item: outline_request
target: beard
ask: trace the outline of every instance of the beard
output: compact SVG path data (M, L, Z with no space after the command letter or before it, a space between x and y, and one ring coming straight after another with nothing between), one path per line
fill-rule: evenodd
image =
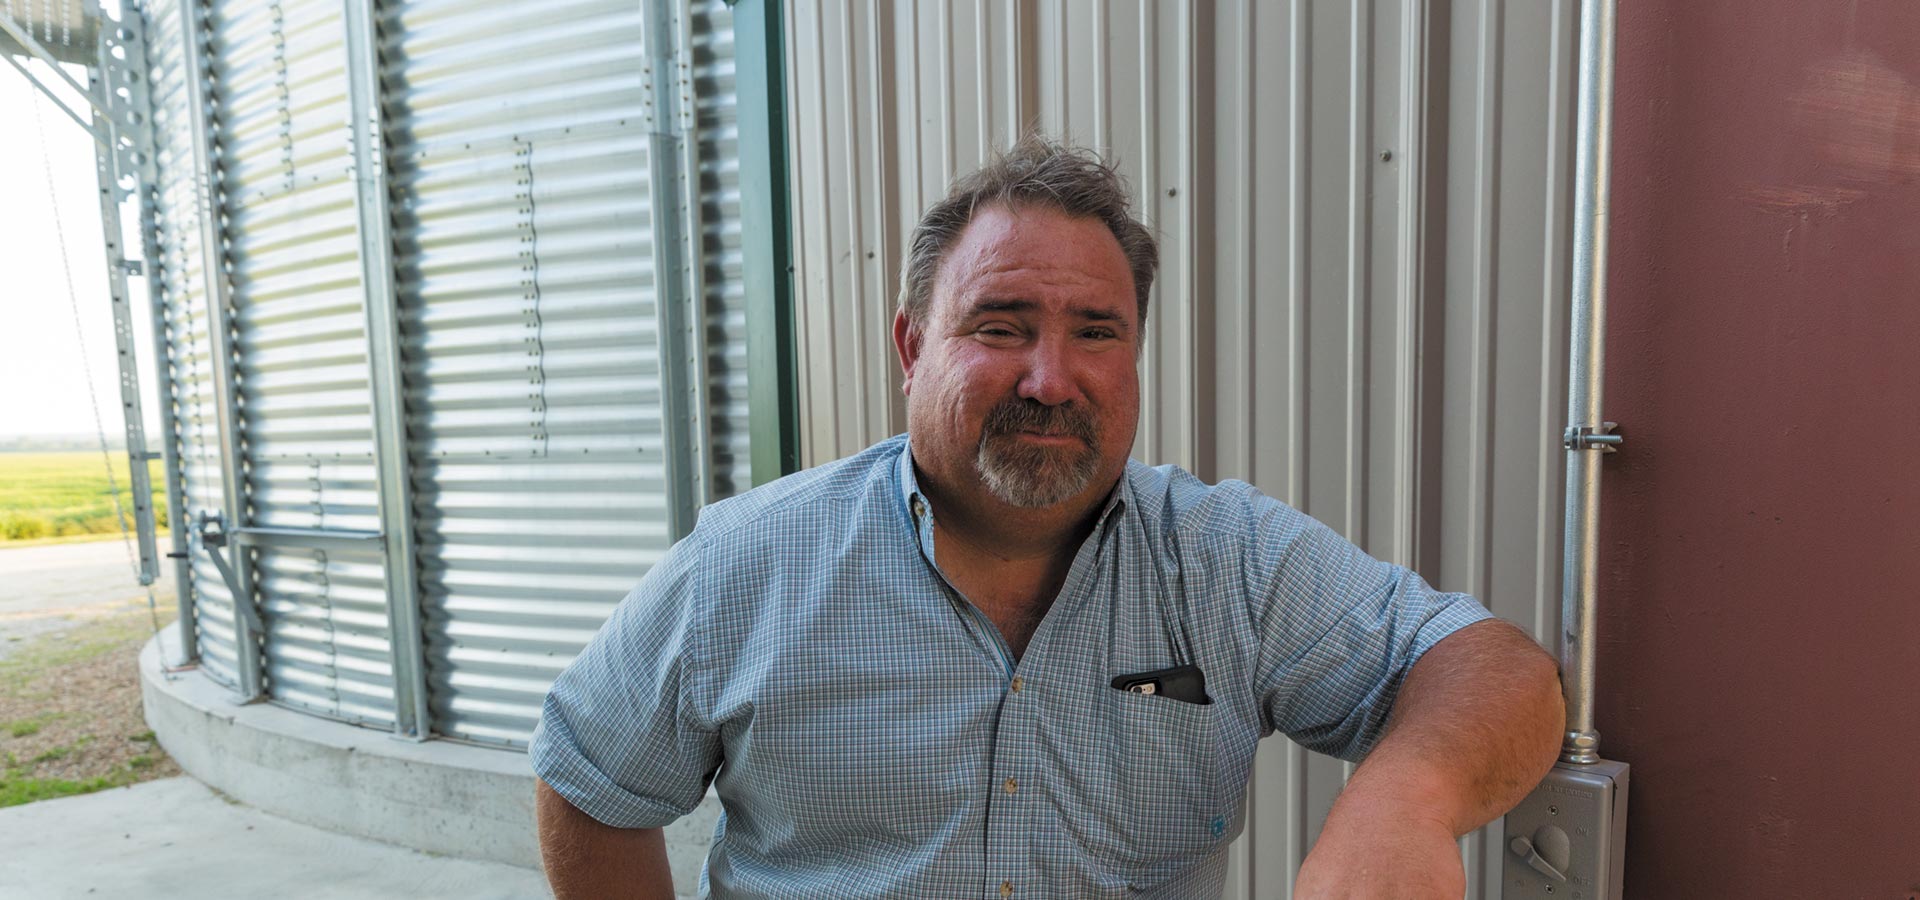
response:
M1099 467L1096 423L1092 414L1080 405L1050 406L1035 401L1012 398L994 407L984 420L975 465L989 491L1006 504L1019 508L1041 508L1056 504L1084 492ZM1017 437L1022 431L1077 438L1081 443L1080 448L1033 445Z

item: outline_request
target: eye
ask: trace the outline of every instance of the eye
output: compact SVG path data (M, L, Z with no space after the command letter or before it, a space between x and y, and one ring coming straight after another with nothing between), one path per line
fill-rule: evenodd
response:
M1118 335L1113 329L1106 327L1090 327L1082 331L1082 337L1091 340L1110 340L1117 339Z
M980 325L975 330L975 334L984 340L992 343L1003 344L1015 341L1020 338L1020 332L1013 326L1003 322L992 322Z

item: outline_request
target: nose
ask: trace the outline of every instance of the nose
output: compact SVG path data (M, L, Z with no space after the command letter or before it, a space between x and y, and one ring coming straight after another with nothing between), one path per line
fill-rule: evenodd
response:
M1056 339L1035 341L1028 355L1026 372L1018 385L1018 396L1050 406L1058 406L1080 399L1080 394L1073 371L1072 350Z

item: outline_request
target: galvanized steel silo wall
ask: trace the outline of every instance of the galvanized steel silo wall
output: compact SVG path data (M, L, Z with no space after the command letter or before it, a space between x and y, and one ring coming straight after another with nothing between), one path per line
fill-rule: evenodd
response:
M539 4L308 0L275 4L146 2L155 110L157 274L187 515L226 513L236 578L257 603L265 633L246 637L224 577L199 543L191 555L191 594L204 670L245 694L253 677L270 700L341 721L511 746L526 741L547 685L704 503L750 485L738 177L729 10L721 0ZM383 425L381 365L397 374L398 428ZM399 508L381 493L383 465L405 472ZM399 530L413 552L389 560ZM398 611L392 598L411 593L418 607ZM407 711L423 687L425 717Z
M919 213L949 182L1030 126L1101 149L1115 157L1162 242L1163 268L1148 325L1137 457L1187 466L1207 478L1244 478L1316 516L1382 558L1410 565L1444 588L1470 592L1550 645L1557 626L1572 78L1577 17L1571 1L1509 3L1502 0L1235 0L1213 3L951 0L865 3L795 4L788 30L804 462L810 465L848 454L905 426L889 329L905 237ZM1230 896L1283 896L1347 772L1342 764L1275 740L1258 757L1245 833L1234 849ZM1462 842L1472 897L1498 896L1499 823Z
M675 540L670 508L746 487L743 302L738 283L737 168L697 183L698 217L662 206L653 175L680 163L654 161L647 25L642 8L629 3L474 4L428 1L390 4L383 11L400 301L411 413L409 445L420 537L421 589L435 720L441 733L482 741L519 742L530 732L544 690L632 584ZM705 292L702 370L712 439L689 440L698 422L673 423L662 375L688 363L662 347L661 287L694 283ZM713 171L731 156L730 81L714 72L731 65L714 33L731 31L724 7L715 1L693 15L706 109L696 128ZM672 494L670 457L700 452L712 472L695 497ZM662 241L685 241L705 262L700 274L661 270Z
M168 371L172 396L161 400L174 408L175 433L161 437L174 443L186 509L171 511L176 527L190 527L192 512L222 510L223 451L217 425L220 401L214 386L214 369L222 357L216 349L216 331L210 320L205 237L212 229L203 200L206 182L196 104L205 104L206 79L194 76L194 52L185 36L198 33L185 23L186 9L176 0L155 0L142 8L147 33L154 154L158 177L152 195L156 253L151 281L161 298L155 308L164 313L164 347L155 347ZM234 609L228 588L210 559L201 553L189 559L194 635L202 670L219 683L237 686L239 649Z
M215 3L208 6L208 60L216 114L213 120L240 402L248 525L268 528L379 531L365 310L363 306L346 66L345 30L337 1L302 0L277 4ZM383 562L376 544L346 550L286 541L254 546L250 562L266 632L262 648L266 691L280 702L350 721L391 728L395 715Z

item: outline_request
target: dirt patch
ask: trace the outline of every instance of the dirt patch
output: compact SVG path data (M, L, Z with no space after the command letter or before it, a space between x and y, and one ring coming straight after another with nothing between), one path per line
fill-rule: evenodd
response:
M139 650L152 633L152 618L144 607L74 621L73 625L19 641L0 665L0 786L0 807L180 775L180 769L159 746L143 715L137 661ZM172 628L173 610L170 606L159 611L162 623Z

